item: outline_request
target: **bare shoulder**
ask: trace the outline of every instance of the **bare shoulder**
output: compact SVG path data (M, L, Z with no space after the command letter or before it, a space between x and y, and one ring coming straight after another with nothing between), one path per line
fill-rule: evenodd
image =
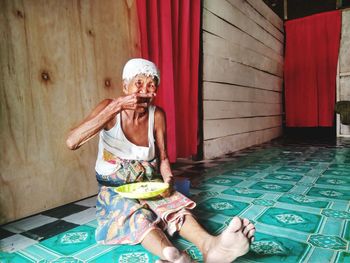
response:
M157 106L155 110L155 118L165 118L165 111L161 108Z
M166 120L165 111L161 108L157 106L155 111L154 114L154 127L156 131L165 130L166 128Z

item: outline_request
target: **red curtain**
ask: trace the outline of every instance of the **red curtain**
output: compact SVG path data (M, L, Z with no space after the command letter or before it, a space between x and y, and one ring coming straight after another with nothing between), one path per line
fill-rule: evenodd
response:
M161 80L156 99L156 104L165 110L167 118L167 145L170 162L174 162L177 157L186 157L196 154L197 150L198 116L198 85L200 26L200 0L138 0L137 5L139 21L141 44L141 53L143 57L152 61L159 67L161 75Z
M285 95L286 117L286 123L288 127L329 127L333 126L336 85L336 76L341 27L341 11L334 11L285 22L286 42L285 65Z

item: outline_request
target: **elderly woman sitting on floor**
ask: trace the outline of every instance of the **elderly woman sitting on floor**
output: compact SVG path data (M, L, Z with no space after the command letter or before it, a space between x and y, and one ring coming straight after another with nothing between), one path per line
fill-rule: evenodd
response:
M195 203L180 193L168 191L159 199L145 200L128 199L120 196L113 188L127 183L156 180L158 167L163 181L171 185L173 178L166 150L166 127L165 114L161 108L151 105L161 79L157 68L152 62L142 59L132 59L126 63L123 72L123 91L125 96L117 98L102 100L85 120L70 132L67 141L67 145L70 149L75 150L99 133L99 147L96 165L96 177L99 184L99 191L96 204L98 226L96 230L96 239L98 243L110 245L117 244L141 244L148 250L161 258L160 262L192 262L187 254L179 251L172 245L164 231L171 235L177 232L184 238L196 245L200 249L205 262L231 262L248 251L250 243L254 238L255 228L248 220L235 217L221 235L217 236L210 235L199 225L190 212L194 208ZM158 166L156 152L160 160Z

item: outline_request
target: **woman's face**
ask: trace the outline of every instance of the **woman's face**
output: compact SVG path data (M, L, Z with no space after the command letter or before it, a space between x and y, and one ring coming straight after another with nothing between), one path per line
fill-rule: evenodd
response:
M131 94L136 92L139 93L156 93L157 89L157 80L154 78L150 76L140 75L136 75L128 84L124 84L124 93L127 94Z

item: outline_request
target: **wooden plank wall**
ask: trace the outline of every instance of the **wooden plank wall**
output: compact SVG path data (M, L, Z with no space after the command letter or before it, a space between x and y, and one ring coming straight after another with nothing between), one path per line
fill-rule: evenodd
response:
M136 1L131 0L119 1L110 0L96 1L63 0L59 1L33 0L29 1L17 0L1 0L0 5L0 70L1 74L0 87L0 145L1 149L0 170L0 224L14 220L93 195L97 192L94 170L97 147L97 141L90 142L75 152L69 151L65 145L65 138L69 128L76 124L103 98L116 96L121 93L121 73L123 64L130 58L139 55L139 42L136 6Z
M203 14L203 109L204 157L211 158L270 140L281 135L282 117L282 96L284 37L282 20L267 7L262 0L221 0L215 1L205 0Z
M339 58L339 69L337 91L337 101L344 100L350 100L350 9L346 9L342 11L342 27L340 47ZM339 136L350 137L350 125L342 125L340 122L340 117L337 113L337 135Z

